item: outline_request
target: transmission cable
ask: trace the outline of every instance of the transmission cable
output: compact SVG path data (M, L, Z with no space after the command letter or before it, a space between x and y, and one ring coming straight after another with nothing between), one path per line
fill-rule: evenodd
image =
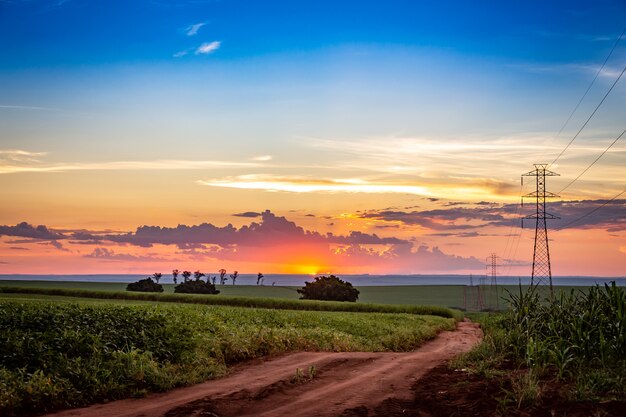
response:
M570 146L579 135L593 117L615 86L622 76L626 70L626 66L625 65L622 71L613 83L600 102L578 131L566 146L559 154L549 165L548 167L552 166L564 153Z
M625 129L599 156L588 166L575 178L557 193L558 194L559 194L568 188L575 182L593 166L611 147L626 133L626 129Z
M626 32L626 26L622 32L617 38L612 48L599 69L592 80L584 93L572 111L569 116L556 135L555 139L559 137L574 115L589 92L610 58L618 45L620 41Z
M608 204L615 200L623 194L626 193L626 189L625 189L609 200L606 201L601 205L592 210L578 218L560 227L555 229L555 231L559 231L575 223L596 212Z

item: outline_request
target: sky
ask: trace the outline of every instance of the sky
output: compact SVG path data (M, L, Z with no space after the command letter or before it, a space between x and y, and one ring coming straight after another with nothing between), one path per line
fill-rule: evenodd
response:
M519 220L535 210L531 197L520 207L520 195L535 191L532 177L520 185L520 176L542 162L561 175L547 178L547 189L560 197L549 199L548 211L562 219L548 221L553 275L624 276L626 264L626 194L612 199L626 188L626 139L619 139L592 167L584 171L626 128L626 77L620 78L626 59L626 3L620 0L578 1L386 1L168 1L0 0L0 273L70 274L167 272L172 269L309 274L483 274L488 255L498 254L501 275L530 276L533 254L534 222Z

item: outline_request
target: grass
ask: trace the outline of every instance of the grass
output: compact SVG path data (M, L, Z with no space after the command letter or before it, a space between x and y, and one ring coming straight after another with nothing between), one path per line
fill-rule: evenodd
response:
M367 313L279 310L165 303L153 304L129 304L89 299L58 303L40 299L16 300L0 299L0 415L9 416L81 406L100 401L129 397L195 383L226 373L230 365L255 357L297 350L344 351L407 351L435 336L439 330L454 328L454 319L408 314Z
M402 305L432 305L459 309L463 307L463 286L457 285L408 285L406 286L356 286L360 293L358 304L364 303ZM221 292L218 296L235 297L275 298L297 300L300 295L295 291L300 287L292 286L277 286L231 285L218 285L217 287ZM0 280L0 287L46 288L77 289L120 292L125 291L126 283L91 282L56 281L6 280ZM504 297L507 291L518 291L518 286L500 286L500 297ZM562 291L567 293L573 289L585 291L590 287L558 287L558 291ZM173 293L174 284L167 283L163 284L165 294ZM508 307L508 303L500 302L501 307ZM523 287L525 291L529 287Z
M386 313L405 313L423 315L432 315L450 318L454 318L458 320L462 318L461 312L443 307L433 306L410 306L338 302L251 297L241 297L206 295L148 293L100 291L62 288L46 288L6 286L0 288L0 294L34 294L71 297L102 299L165 302L193 304L220 305L243 307L317 311L375 312Z

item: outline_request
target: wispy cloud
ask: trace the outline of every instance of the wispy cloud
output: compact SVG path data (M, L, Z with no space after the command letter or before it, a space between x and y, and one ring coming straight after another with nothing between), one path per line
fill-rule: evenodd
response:
M566 64L556 63L553 64L549 63L545 64L541 63L520 63L516 64L509 64L508 67L515 68L534 73L543 73L566 74L582 73L595 75L600 69L600 65L595 64L575 63L564 63ZM616 67L605 66L600 72L598 76L605 78L615 78L620 74L621 70Z
M187 49L188 50L182 50L173 54L174 59L175 58L179 58L188 55L191 50Z
M199 31L202 27L206 25L206 22L199 22L201 23L192 24L185 28L185 32L187 36L195 36Z
M0 150L0 171L2 166L10 162L17 163L34 163L41 162L39 158L48 154L45 152L32 152L23 150L16 149L8 150Z
M251 160L256 161L268 161L272 160L272 156L270 155L260 155L262 156L258 156L251 158Z
M210 54L214 52L219 49L221 45L221 41L212 41L214 42L210 42L204 43L197 48L195 52L196 55L203 54Z
M0 174L14 174L28 172L37 172L41 173L89 170L197 170L211 168L250 168L268 165L257 162L219 161L211 160L164 160L142 161L120 161L98 162L72 162L50 163L43 162L39 157L46 156L46 152L32 152L21 150L0 150Z
M322 179L298 177L285 177L277 176L252 174L213 180L199 180L198 184L209 186L229 188L249 189L301 193L321 192L376 193L396 193L426 195L431 195L426 187L414 184L409 184L374 182L360 179Z
M13 105L0 105L0 109L19 110L32 110L53 111L61 111L60 109L48 107L33 106Z

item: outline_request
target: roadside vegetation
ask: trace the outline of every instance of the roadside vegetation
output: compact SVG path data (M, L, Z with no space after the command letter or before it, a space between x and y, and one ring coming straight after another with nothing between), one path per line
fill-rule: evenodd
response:
M523 409L532 413L541 408L549 408L560 402L581 403L600 402L602 407L614 401L626 401L626 290L613 284L602 287L596 286L584 292L573 290L569 293L561 293L554 299L542 300L535 290L510 294L511 309L503 314L476 315L486 333L483 342L470 352L451 362L452 368L496 380L501 388L497 396L501 413L512 415L511 409Z
M316 311L336 311L370 313L403 313L419 315L430 315L460 320L464 317L460 311L437 306L401 305L333 302L327 301L299 300L279 298L245 297L223 296L210 296L187 294L174 294L142 293L87 290L64 288L49 288L0 286L0 297L4 294L36 294L54 296L100 299L160 302L231 306L240 307Z
M433 337L442 329L454 329L455 321L450 318L404 314L329 312L312 312L175 304L143 305L60 303L38 300L17 302L4 299L0 304L0 415L8 416L47 412L52 410L81 406L96 402L143 395L148 392L165 390L195 383L224 374L230 365L255 357L297 350L344 351L408 351Z

